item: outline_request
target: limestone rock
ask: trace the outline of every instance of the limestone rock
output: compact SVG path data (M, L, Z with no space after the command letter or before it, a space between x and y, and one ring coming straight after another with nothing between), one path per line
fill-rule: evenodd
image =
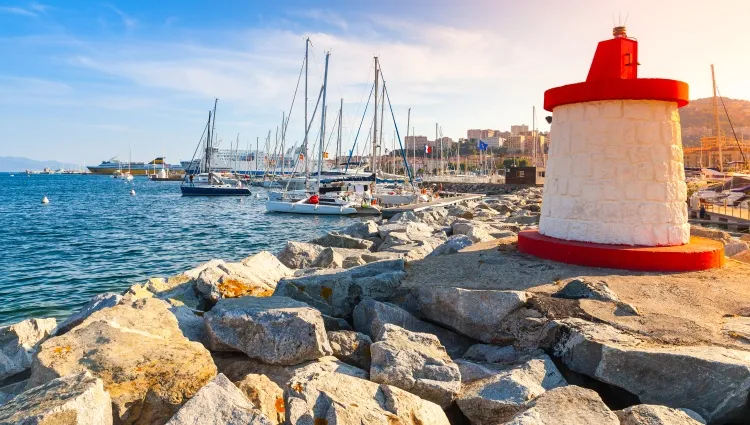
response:
M510 313L524 306L530 297L527 293L519 291L476 290L448 287L421 287L416 292L418 309L423 316L432 321L442 324L463 334L487 343L499 343L508 341L512 337L502 330L503 321Z
M513 346L499 346L484 344L474 344L464 353L463 358L469 360L482 363L494 363L505 364L518 363L522 360L528 357L538 356L543 353L541 350L522 351Z
M599 396L593 391L572 385L549 390L540 396L529 404L529 409L517 414L504 425L619 425L619 421L616 415L608 409Z
M371 345L371 351L372 359L370 371L370 380L374 382L391 385L403 389L435 403L445 408L451 404L461 389L461 378L458 366L454 363L436 337L431 334L412 332L391 324L385 324L377 341Z
M350 317L354 308L363 298L389 299L400 285L406 274L404 266L404 260L380 261L338 272L326 271L312 275L294 278L281 279L273 296L287 296L314 306L324 314L337 317Z
M0 407L0 424L39 425L109 425L113 424L112 406L109 394L104 390L104 386L101 380L94 377L87 372L77 374L55 379L45 384L28 390L20 394L6 404Z
M372 341L370 337L362 333L350 331L329 331L327 334L333 351L333 355L342 361L365 370L369 370L371 362L371 347Z
M355 238L364 239L371 237L378 236L378 227L377 223L373 220L366 220L368 221L356 222L341 231L341 233Z
M32 363L32 356L37 350L37 345L47 337L54 332L57 323L55 319L29 319L10 325L0 327L0 381L8 377L22 372L30 367Z
M433 256L449 254L453 254L460 251L462 249L472 245L474 243L470 237L465 235L454 235L449 237L447 241L440 245L435 248L428 256L432 257Z
M566 283L561 290L553 294L554 297L572 299L591 299L608 302L618 302L620 301L616 294L608 287L607 283L603 281L595 282L589 281L582 279L574 279Z
M279 279L290 276L294 273L285 266L270 253L265 250L255 255L247 258L240 263L220 263L213 267L209 267L202 271L196 280L196 288L207 298L214 302L224 298L235 298L245 296L266 297L272 295Z
M165 302L154 298L146 298L97 311L68 333L49 339L42 344L33 364L28 387L42 385L62 376L88 371L103 381L105 390L110 394L116 422L122 424L162 424L177 411L182 404L216 375L216 368L207 350L200 344L188 341L183 335L174 316L168 309L169 305Z
M490 234L488 228L475 222L467 221L457 221L452 224L453 234L456 235L467 235L474 243L490 241L494 239Z
M354 329L371 337L377 339L386 324L392 324L413 332L427 333L435 335L451 356L458 357L462 355L469 346L473 345L474 341L469 338L451 331L420 320L394 304L380 302L372 299L365 299L356 308L353 315Z
M579 319L566 319L551 322L548 326L548 335L544 342L570 369L627 390L638 396L642 403L665 405L669 407L690 409L698 413L710 423L722 423L750 416L746 402L750 392L750 352L733 350L715 346L654 346L605 324L595 324Z
M122 300L122 296L116 293L110 292L95 295L82 309L81 309L72 315L57 327L55 334L58 335L64 334L74 327L81 323L89 316L96 311L117 305Z
M385 224L378 226L378 233L381 238L385 240L392 233L403 233L412 240L418 240L424 237L426 237L432 234L434 230L432 227L427 224L419 222L389 222Z
M568 385L549 357L543 355L524 363L496 373L483 379L478 379L463 385L457 403L460 409L473 425L492 425L510 420L512 416L526 408L527 403L549 390Z
M240 298L221 300L205 317L211 348L216 351L241 351L250 357L272 364L292 365L319 358L332 353L320 312L301 302L285 297L244 297Z
M0 405L4 404L18 395L25 391L28 380L23 380L15 383L0 387Z
M746 343L750 343L750 317L740 316L726 318L722 328L723 333L730 337Z
M287 267L291 269L301 269L310 267L313 262L323 250L324 248L317 244L289 241L282 251L277 256L278 260Z
M684 411L677 409L673 409L665 406L640 404L618 411L614 412L620 420L620 425L696 425L705 424L701 417L692 411L694 417Z
M248 357L240 353L223 353L215 352L213 357L219 371L235 382L239 382L249 374L264 375L277 385L283 388L299 369L312 370L314 369L322 373L327 372L335 372L365 379L369 378L369 372L345 363L332 356L322 357L318 359L291 366L268 364Z
M248 374L240 381L236 383L237 386L251 402L255 408L260 410L271 422L276 425L285 423L283 391L280 386L270 380L267 376L260 374Z
M332 269L342 269L345 258L344 256L337 252L333 248L325 248L312 264L311 266L315 268Z
M202 388L189 400L181 408L167 423L167 425L191 425L195 424L216 425L271 425L272 423L261 411L254 409L253 405L237 387L223 374L219 374Z
M181 306L172 306L169 308L170 312L174 315L178 323L179 328L185 337L191 341L198 342L207 347L209 340L206 331L204 321L202 316L203 312L194 310L187 306L183 305Z
M389 218L388 223L401 223L420 222L420 220L413 212L409 211L405 211L395 214L390 220Z
M363 239L357 238L334 231L332 231L325 235L312 241L312 243L325 247L345 248L352 249L364 249L369 250L374 246L373 242Z
M354 329L352 327L345 319L329 316L322 314L323 322L324 320L325 329L328 331L350 331Z
M316 369L301 368L285 388L287 422L291 425L353 424L366 425L391 425L400 424L449 425L448 419L440 406L397 388L386 385L381 385L359 378L335 372Z

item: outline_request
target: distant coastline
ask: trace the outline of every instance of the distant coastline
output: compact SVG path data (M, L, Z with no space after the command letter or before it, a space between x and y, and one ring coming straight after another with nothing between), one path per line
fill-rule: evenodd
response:
M77 164L65 163L53 160L35 160L23 157L0 156L0 172L12 173L17 172L22 172L26 170L41 170L45 168L49 168L54 170L61 169L77 169L81 167L85 167L85 164Z

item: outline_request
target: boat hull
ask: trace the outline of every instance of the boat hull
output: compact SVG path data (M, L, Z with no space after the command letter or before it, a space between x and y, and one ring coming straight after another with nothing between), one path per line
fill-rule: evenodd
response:
M316 204L311 204L296 202L272 201L268 201L266 204L266 208L268 212L290 213L300 214L321 215L351 215L359 213L354 207L330 205Z
M247 196L251 195L250 189L246 187L211 187L189 186L181 186L181 191L183 196Z

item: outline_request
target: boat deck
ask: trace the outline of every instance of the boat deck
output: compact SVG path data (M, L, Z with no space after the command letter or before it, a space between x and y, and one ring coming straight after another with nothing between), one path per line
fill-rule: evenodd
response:
M399 213L409 211L415 213L429 208L438 207L444 207L481 199L485 195L477 194L462 194L453 197L441 198L428 202L404 205L395 207L386 208L382 210L382 217L388 219Z

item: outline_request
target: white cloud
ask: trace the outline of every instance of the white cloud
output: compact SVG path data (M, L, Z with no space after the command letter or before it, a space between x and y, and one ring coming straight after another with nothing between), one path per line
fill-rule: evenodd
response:
M333 11L317 9L306 9L302 10L293 10L288 12L290 15L309 19L327 24L345 31L349 28L348 22L342 17Z
M18 7L0 7L0 13L4 13L18 15L33 17L37 17L37 14L32 11Z
M131 29L137 25L137 20L131 17L127 14L113 5L108 5L108 7L114 11L121 19L126 29Z

